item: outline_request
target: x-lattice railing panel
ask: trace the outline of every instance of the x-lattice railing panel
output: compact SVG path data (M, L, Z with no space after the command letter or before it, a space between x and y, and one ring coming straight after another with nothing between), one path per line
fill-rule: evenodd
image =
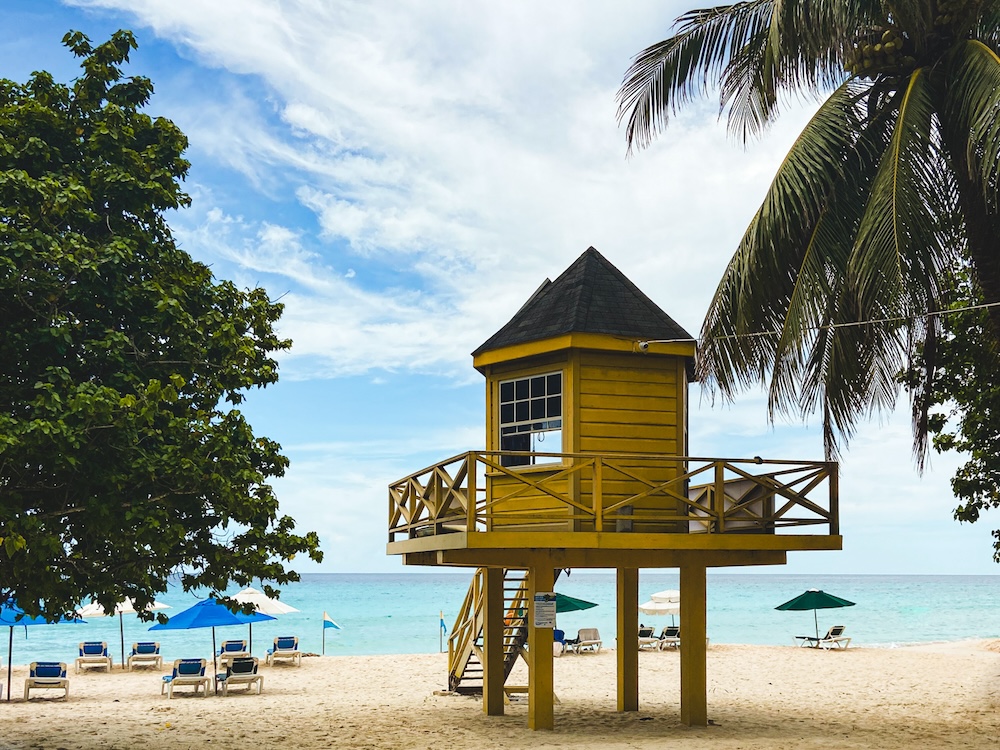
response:
M461 531L484 532L503 526L526 530L566 523L568 530L595 530L626 533L670 530L676 533L774 533L825 525L828 534L839 534L837 464L833 462L706 458L636 454L511 453L483 451L462 453L396 481L389 486L389 541ZM545 465L507 466L504 456L526 456Z

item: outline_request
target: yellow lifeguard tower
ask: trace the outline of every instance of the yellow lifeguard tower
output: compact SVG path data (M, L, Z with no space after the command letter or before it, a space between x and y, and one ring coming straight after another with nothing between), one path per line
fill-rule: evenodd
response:
M616 571L618 711L638 711L638 573L640 568L679 568L680 576L681 722L706 726L706 571L708 567L785 564L788 550L839 550L836 463L786 460L702 458L688 457L688 386L697 342L591 246L555 282L546 281L508 323L473 353L475 367L486 377L486 450L459 454L389 485L389 554L401 554L405 564L476 567L476 574L449 640L449 666L452 689L481 691L486 714L503 714L507 676L519 656L528 663L528 724L532 729L553 728L553 631L543 604L561 569L610 567Z

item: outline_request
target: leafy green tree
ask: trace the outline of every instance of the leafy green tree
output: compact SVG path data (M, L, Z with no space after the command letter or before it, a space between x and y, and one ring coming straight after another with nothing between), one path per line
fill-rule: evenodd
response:
M291 346L272 329L282 310L260 289L242 292L229 282L215 282L209 270L177 247L162 213L190 203L178 184L190 166L182 157L187 139L171 121L142 113L153 90L148 78L123 76L122 67L137 44L129 31L120 31L96 47L81 33L71 32L62 40L81 61L82 73L71 85L57 84L47 72L35 73L25 85L0 79L0 413L0 603L14 598L28 612L56 616L93 597L107 608L126 595L145 605L179 573L184 587L223 591L232 580L244 586L256 577L283 583L299 578L284 565L302 551L315 561L322 558L316 533L295 534L293 519L281 515L268 479L282 475L288 463L276 442L255 435L238 408L246 390L277 381L277 366L270 353Z
M680 107L716 88L731 131L745 139L760 134L791 98L815 97L823 100L787 155L721 279L703 325L698 375L725 398L760 383L768 389L770 410L807 416L821 410L828 455L852 434L858 419L895 404L899 375L920 346L933 374L939 322L926 316L948 304L946 272L968 262L979 298L1000 303L1000 218L997 199L1000 149L1000 0L749 0L684 14L676 22L674 35L638 54L619 91L619 116L626 120L629 148L647 146ZM925 412L915 420L916 452L923 457L928 427ZM1000 339L1000 307L992 307L988 336Z
M941 317L943 330L936 343L937 372L931 378L926 371L927 362L919 351L913 367L904 378L904 385L927 402L931 412L927 425L933 448L940 453L952 451L960 452L966 459L950 481L958 503L953 516L961 522L977 522L984 511L1000 507L1000 430L1000 357L991 335L989 315L982 307L968 269L962 267L952 277L953 301L948 314ZM1000 563L1000 530L994 530L994 560ZM923 393L924 384L930 382L932 390Z

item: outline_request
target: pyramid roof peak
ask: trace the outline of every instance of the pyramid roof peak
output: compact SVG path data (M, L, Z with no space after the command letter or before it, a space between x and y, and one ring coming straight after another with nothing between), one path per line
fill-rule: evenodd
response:
M602 334L644 340L693 340L692 336L678 324L596 249L590 246L554 281L546 280L504 326L473 352L473 356L505 347L572 333Z

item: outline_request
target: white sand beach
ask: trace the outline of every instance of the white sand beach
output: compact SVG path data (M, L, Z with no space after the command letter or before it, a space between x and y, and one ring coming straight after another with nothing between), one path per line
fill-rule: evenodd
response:
M709 727L691 728L679 724L679 663L677 653L640 652L640 712L620 714L615 711L615 653L606 649L596 655L568 655L555 661L557 704L554 731L532 732L526 728L527 699L516 699L503 717L486 717L477 698L433 694L445 687L446 655L304 658L301 668L283 665L261 668L265 679L263 695L160 697L160 670L71 673L70 699L55 698L59 691L33 691L30 702L22 701L25 666L13 669L13 701L0 704L0 747L15 749L194 748L248 746L267 748L515 748L626 748L676 746L695 750L797 748L997 748L1000 740L1000 641L968 641L889 649L853 648L837 653L790 647L712 645L708 651Z

